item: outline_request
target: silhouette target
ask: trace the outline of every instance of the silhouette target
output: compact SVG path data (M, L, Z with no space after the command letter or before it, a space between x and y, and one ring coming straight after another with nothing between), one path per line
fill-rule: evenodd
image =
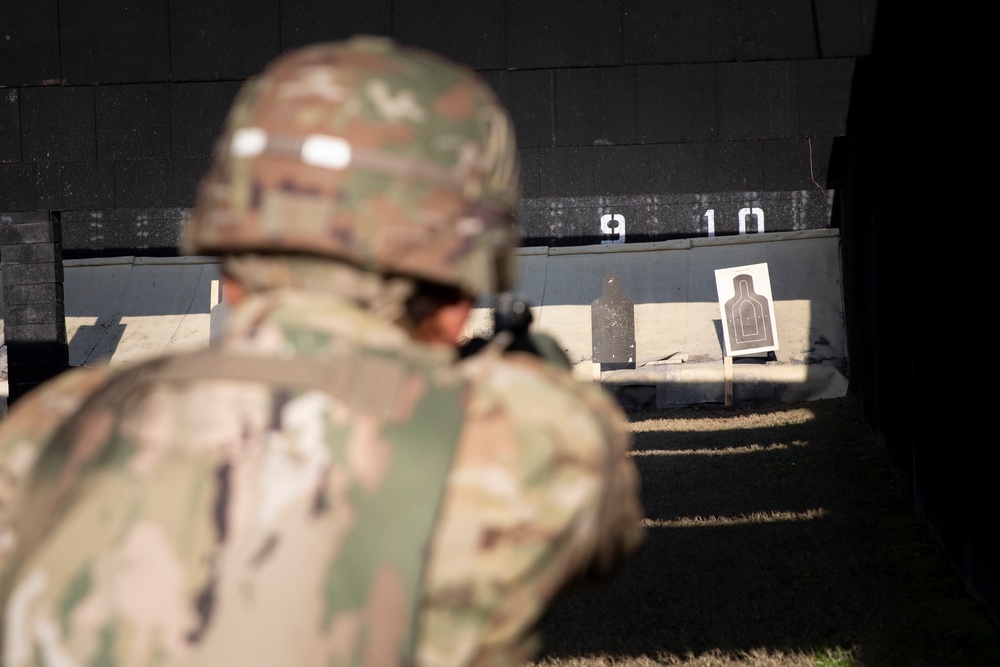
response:
M753 278L748 274L740 274L733 278L734 296L725 302L726 325L729 333L730 345L733 351L738 351L775 345L768 299L754 291Z
M621 368L635 368L635 340L634 303L622 294L621 278L616 275L605 275L602 280L603 291L600 297L592 301L592 322L593 362L614 365Z

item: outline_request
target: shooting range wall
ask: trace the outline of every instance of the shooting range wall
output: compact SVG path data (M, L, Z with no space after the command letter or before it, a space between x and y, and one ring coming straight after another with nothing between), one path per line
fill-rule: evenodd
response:
M520 250L521 276L514 293L534 306L534 328L552 335L562 344L580 380L592 380L592 302L601 295L603 276L613 273L621 278L622 293L634 303L635 368L604 371L601 381L634 408L723 401L723 347L714 269L766 262L770 270L779 339L775 360L756 359L733 368L736 401L786 401L836 397L847 394L847 347L839 274L839 234L828 230L642 244L551 248L527 248ZM219 266L215 258L188 257L168 258L119 257L64 261L64 282L66 325L70 366L104 363L121 367L155 355L206 347L224 327L226 306L219 298ZM484 300L474 312L466 332L468 336L492 336L491 303Z
M536 305L533 321L539 330L552 333L562 345L581 381L594 377L594 349L593 302L601 295L604 276L618 276L622 294L634 307L633 324L635 359L633 363L605 364L599 378L629 408L651 408L682 404L724 402L724 353L720 310L714 270L766 262L770 272L780 344L772 360L761 356L737 360L732 373L736 401L796 401L846 395L848 355L840 279L839 236L835 229L640 244L527 249L521 252L522 277L515 294ZM490 335L491 323L485 309L473 320L472 335Z
M843 165L837 150L844 136L856 59L869 53L874 33L876 0L781 3L781 11L760 0L663 1L491 0L464 5L438 0L220 0L208 3L189 0L91 1L40 0L5 5L0 53L0 221L41 210L60 213L65 257L176 255L178 234L230 104L243 81L284 51L313 41L339 39L357 33L384 35L447 55L476 69L492 85L515 120L524 198L519 224L525 245L590 245L609 239L627 243L747 233L837 228L832 208Z
M839 235L834 231L761 234L753 237L689 240L645 244L521 249L522 272L515 294L534 305L534 328L552 334L562 345L581 380L593 378L591 304L601 293L602 278L609 273L621 276L623 292L635 305L636 368L603 372L601 381L634 408L723 401L723 353L719 306L714 278L714 269L766 262L770 270L780 344L774 360L735 366L734 379L736 401L793 401L846 395L847 343L839 278ZM66 330L72 367L106 362L119 367L160 354L208 346L224 326L226 305L219 300L219 266L215 258L193 257L163 258L120 257L64 261ZM466 332L471 337L492 335L490 301L483 301L474 312Z

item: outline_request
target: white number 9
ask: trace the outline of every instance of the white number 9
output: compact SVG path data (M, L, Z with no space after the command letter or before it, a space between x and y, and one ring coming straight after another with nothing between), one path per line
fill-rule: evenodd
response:
M601 216L600 221L600 227L602 235L606 238L602 238L601 244L625 243L625 220L623 215L619 214L606 214ZM607 238L616 236L618 238Z

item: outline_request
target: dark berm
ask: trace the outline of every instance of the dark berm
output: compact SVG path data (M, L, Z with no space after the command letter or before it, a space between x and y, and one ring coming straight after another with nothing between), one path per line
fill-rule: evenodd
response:
M727 407L713 404L629 414L636 458L643 477L643 502L650 527L648 544L607 589L565 597L547 618L546 648L538 664L579 667L585 665L652 665L778 667L988 667L1000 665L1000 635L994 623L942 557L924 523L915 516L896 475L850 397L790 404Z

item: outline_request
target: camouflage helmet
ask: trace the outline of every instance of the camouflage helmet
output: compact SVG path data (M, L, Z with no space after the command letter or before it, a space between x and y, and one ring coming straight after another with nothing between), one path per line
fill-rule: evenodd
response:
M387 38L360 36L341 42L317 44L281 55L258 76L243 84L215 148L213 166L200 185L194 212L185 230L181 248L185 254L228 254L248 252L304 253L335 258L378 272L408 276L459 287L471 295L506 289L514 280L516 236L513 221L519 199L517 162L512 124L491 89L473 71L426 51L402 46Z

